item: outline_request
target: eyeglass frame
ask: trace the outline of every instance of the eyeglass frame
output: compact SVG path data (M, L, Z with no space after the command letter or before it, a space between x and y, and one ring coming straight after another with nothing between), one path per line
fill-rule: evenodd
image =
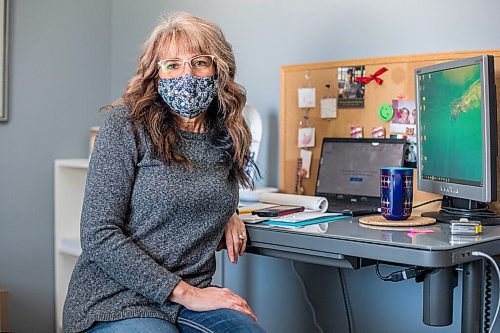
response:
M217 56L206 54L201 54L194 56L189 60L185 60L178 58L169 58L158 61L157 63L161 71L163 71L165 73L162 68L161 63L168 60L177 61L181 61L182 63L182 72L179 74L181 75L184 73L185 69L185 64L188 63L192 71L193 69L191 62L192 60L198 57L203 57L201 56L209 57L212 59L212 63L210 67L213 66L217 58L215 57Z

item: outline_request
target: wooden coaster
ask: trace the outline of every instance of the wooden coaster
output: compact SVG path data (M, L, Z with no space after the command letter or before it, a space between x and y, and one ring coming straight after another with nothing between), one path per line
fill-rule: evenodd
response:
M392 220L387 220L381 215L372 215L370 216L365 216L360 218L359 222L363 224L379 226L402 227L431 225L436 223L436 219L432 218L417 216L412 216L406 220L398 220L390 221Z

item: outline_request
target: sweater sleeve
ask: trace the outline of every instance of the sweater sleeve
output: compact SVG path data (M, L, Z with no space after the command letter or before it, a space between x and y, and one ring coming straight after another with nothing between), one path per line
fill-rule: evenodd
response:
M127 114L119 109L110 112L96 138L88 172L81 219L81 241L83 253L93 260L108 275L113 279L128 288L162 305L179 282L182 279L159 264L132 241L124 232L124 225L126 221L135 177L135 168L138 158L138 149L132 127Z

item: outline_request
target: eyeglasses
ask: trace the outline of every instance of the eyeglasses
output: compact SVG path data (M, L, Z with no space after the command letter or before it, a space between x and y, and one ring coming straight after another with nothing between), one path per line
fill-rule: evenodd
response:
M184 60L176 58L174 59L167 59L159 61L158 64L163 73L169 78L175 78L180 77L183 73L185 69L185 64L188 63L191 68L193 75L203 77L214 75L213 66L215 60L215 56L211 55L198 55L189 60Z

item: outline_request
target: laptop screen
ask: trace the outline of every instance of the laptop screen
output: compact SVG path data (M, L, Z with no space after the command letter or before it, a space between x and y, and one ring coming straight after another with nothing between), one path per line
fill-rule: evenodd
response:
M326 196L336 194L341 194L357 196L380 197L380 191L379 184L380 176L380 169L384 167L393 167L402 166L403 160L405 140L401 139L360 139L338 138L324 138L323 143L316 187L316 195Z

